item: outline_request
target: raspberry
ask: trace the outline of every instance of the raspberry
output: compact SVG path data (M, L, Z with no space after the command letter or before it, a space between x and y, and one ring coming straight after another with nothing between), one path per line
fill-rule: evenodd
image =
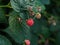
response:
M29 18L26 22L28 26L32 26L34 24L34 20L30 18L30 20Z
M37 13L36 16L37 19L40 19L41 18L41 14L39 13Z
M29 6L28 10L31 11L32 11L32 8L34 7L30 6Z
M42 9L40 8L42 7L37 7L37 8L40 13Z
M26 45L30 45L30 41L29 40L25 40L25 43Z
M30 13L30 16L34 16L34 12L32 10Z

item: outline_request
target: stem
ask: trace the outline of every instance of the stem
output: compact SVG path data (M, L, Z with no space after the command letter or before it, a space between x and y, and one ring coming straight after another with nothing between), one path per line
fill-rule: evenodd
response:
M7 5L9 6L10 5L10 1Z
M2 5L4 6L0 6L1 7L7 7L7 5Z
M45 44L43 45L49 45L49 40L46 40Z
M0 6L0 8L5 7L11 8L13 7L6 5L2 5L4 6Z
M12 7L7 5L8 8L12 8Z

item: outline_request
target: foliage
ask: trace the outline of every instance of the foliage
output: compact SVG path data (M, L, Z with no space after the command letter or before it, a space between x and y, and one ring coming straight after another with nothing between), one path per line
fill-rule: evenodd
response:
M0 25L2 26L0 26L1 27L3 27L2 30L0 27L0 43L0 45L24 45L24 40L29 39L31 41L31 45L60 45L60 16L59 18L60 14L60 0L6 0L8 1L4 0L0 0ZM33 10L35 16L38 12L39 13L41 14L41 18L39 19L38 19L34 16L30 16L28 8L31 6L33 7L32 11ZM32 26L31 27L26 24L26 20L30 18L32 18L34 21L34 25ZM39 11L36 9L39 7L41 7L41 10ZM6 27L4 28L4 25ZM9 26L6 26L7 25ZM2 32L4 33L1 33Z

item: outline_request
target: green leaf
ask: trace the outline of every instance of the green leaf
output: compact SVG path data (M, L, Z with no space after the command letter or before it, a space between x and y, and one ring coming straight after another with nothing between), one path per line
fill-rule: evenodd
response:
M9 28L5 30L4 31L10 35L16 42L20 43L20 44L24 42L25 39L29 39L30 41L30 30L29 26L27 26L25 21L21 23L17 20L18 14L18 12L17 14L14 10L10 15L9 20Z
M0 0L0 4L1 2L1 0Z
M37 34L41 34L42 28L41 29L42 25L45 25L46 27L46 21L43 17L40 19L35 19L34 22L35 22L33 26L32 25L31 30ZM44 20L44 21L43 22L43 20Z
M24 9L26 5L25 3L24 5L25 1L23 0L10 0L11 4L12 7L15 11L20 13L21 10L26 10Z
M33 26L31 28L33 34L33 32L38 36L40 36L41 33L44 37L44 38L48 38L50 35L50 34L49 30L47 26L47 22L45 18L42 17L42 18L38 20L39 19L35 19L35 22ZM44 21L43 22L43 20L44 20Z
M42 31L41 32L44 38L47 38L45 39L49 38L50 34L49 29L45 26L40 27L42 28Z
M60 25L58 20L56 23L56 25L52 25L51 23L50 28L50 30L52 33L57 31L60 30Z
M45 10L45 6L43 5L46 3L42 4L43 1L38 1L40 0L36 1L36 0L32 2L31 2L27 0L26 1L24 0L11 0L10 3L11 1L11 5L12 7L15 11L20 13L21 11L26 10L28 10L26 9L30 6L33 6L34 7L33 10L36 11L36 6L40 6L42 9L42 11ZM49 2L48 0L47 3Z
M58 21L57 25L57 29L56 32L57 30L55 37L55 43L56 45L60 45L60 21Z
M0 8L0 23L5 23L7 21L5 15L5 14L2 8Z
M56 35L56 40L55 44L58 45L60 45L60 33L59 31Z
M10 15L9 20L10 29L8 29L8 33L13 37L13 40L14 38L16 42L22 43L24 40L25 39L23 30L20 23L17 19L18 15L17 13L13 11Z
M41 7L41 12L42 12L46 9L44 5L39 1L37 1L34 3L33 10L34 12L38 12L37 8L40 7Z
M58 5L56 6L60 6L60 0L52 0Z
M25 39L23 31L19 30L17 30L11 29L10 27L4 30L4 31L10 35L15 41L16 42L20 44L22 44L23 43Z
M0 45L12 45L10 41L5 37L1 35L0 36Z
M20 11L19 4L17 1L18 0L10 0L12 8L17 12L19 12Z
M31 45L38 45L38 38L41 33L41 26L42 18L41 20L39 19L40 20L36 19L33 21L35 22L33 26L31 28L32 39L31 40Z
M36 35L32 34L31 37L32 35L31 41L31 45L38 45L38 37Z
M46 5L50 4L50 0L39 0L42 4Z
M40 39L40 43L44 43L45 42L45 38L41 38L43 39Z

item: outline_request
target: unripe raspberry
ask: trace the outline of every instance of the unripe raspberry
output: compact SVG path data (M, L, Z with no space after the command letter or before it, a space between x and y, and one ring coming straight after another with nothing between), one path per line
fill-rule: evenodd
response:
M21 22L22 22L22 19L19 17L17 17L18 21Z
M41 18L41 14L39 13L37 13L36 16L37 19L40 19Z
M28 10L31 11L32 11L32 6L29 6Z
M21 21L21 18L18 18L19 21Z
M30 16L34 16L35 13L32 11L30 11Z
M56 22L54 22L53 25L56 26Z
M30 20L29 18L26 22L28 26L32 26L34 24L34 20L30 18Z
M52 23L55 27L56 25L56 20L52 20Z
M27 45L30 45L30 40L25 40L25 44Z
M41 12L41 7L37 7L38 11Z
M51 24L53 22L50 20L48 20L48 24Z

